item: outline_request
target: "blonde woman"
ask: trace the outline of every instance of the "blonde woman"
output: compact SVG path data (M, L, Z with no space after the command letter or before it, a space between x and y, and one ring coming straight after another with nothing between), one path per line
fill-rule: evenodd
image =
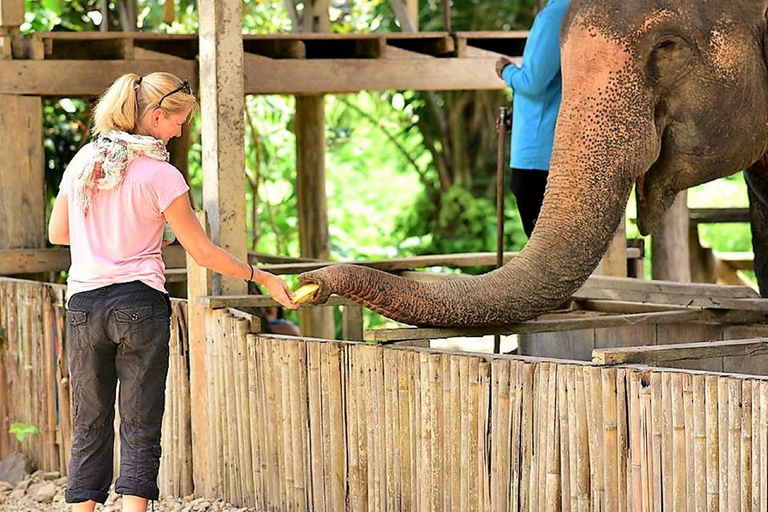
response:
M164 222L168 222L179 242L199 264L222 274L257 282L282 306L292 309L297 307L285 282L275 275L256 269L209 241L191 208L187 192L189 188L179 171L168 162L167 142L181 135L183 127L198 106L187 81L161 71L145 76L126 74L117 79L101 97L93 114L94 139L77 153L65 171L49 224L49 240L55 244L70 245L72 263L68 275L67 331L75 429L65 500L77 511L91 511L106 500L112 480L114 430L113 426L116 385L120 382L119 394L121 457L115 491L123 496L123 511L146 511L149 500L158 499L157 479L160 455L160 438L168 360L170 302L164 286L164 265L161 256Z

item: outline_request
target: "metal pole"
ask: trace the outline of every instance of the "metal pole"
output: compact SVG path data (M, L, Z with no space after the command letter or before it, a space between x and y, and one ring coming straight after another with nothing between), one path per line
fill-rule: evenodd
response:
M443 0L442 4L443 8L444 30L449 33L450 33L452 29L450 4L451 0Z
M503 266L504 240L504 203L505 189L504 185L505 169L505 141L507 136L505 128L508 112L508 107L500 107L499 112L499 116L497 140L497 171L496 175L497 181L497 188L496 186L497 197L497 267Z
M506 122L508 114L508 107L500 107L499 114L497 140L497 168L496 179L497 185L496 189L497 195L497 259L496 264L497 268L503 267L504 239L504 203L505 189L504 185L505 167L505 140L507 136L506 131ZM494 353L498 354L501 350L501 336L497 334L494 337Z

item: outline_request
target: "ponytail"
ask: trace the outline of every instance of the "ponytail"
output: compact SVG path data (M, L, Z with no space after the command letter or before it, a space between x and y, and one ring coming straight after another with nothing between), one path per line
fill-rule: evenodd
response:
M139 115L137 98L141 85L142 77L133 73L129 73L118 78L104 93L99 100L95 108L93 118L93 134L112 130L133 132L138 123Z
M125 74L116 79L100 98L94 110L93 117L93 134L112 130L133 133L138 129L139 121L146 112L158 107L158 103L163 96L177 88L182 81L172 74L163 72L155 72L143 77L134 73ZM176 112L191 107L193 114L197 107L197 101L194 95L184 91L180 91L166 98L162 104L162 109L166 114Z

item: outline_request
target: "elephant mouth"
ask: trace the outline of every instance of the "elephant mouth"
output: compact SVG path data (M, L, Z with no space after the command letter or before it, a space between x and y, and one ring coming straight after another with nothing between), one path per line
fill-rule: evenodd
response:
M653 233L663 220L665 213L675 200L678 191L673 190L666 181L657 177L665 175L654 171L653 166L649 171L639 176L636 181L637 221L638 229L643 236Z

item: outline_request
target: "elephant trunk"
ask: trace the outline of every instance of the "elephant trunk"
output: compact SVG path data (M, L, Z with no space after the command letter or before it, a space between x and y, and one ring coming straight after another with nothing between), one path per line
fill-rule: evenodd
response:
M527 320L555 307L581 286L600 261L621 219L632 184L658 153L651 103L631 76L628 53L615 44L575 27L569 36L573 41L563 49L563 96L544 204L531 239L521 253L504 266L481 276L437 282L416 281L364 267L348 265L333 266L300 275L301 282L316 282L322 286L315 302L324 302L331 293L347 297L398 322L423 326L484 326L503 325Z

